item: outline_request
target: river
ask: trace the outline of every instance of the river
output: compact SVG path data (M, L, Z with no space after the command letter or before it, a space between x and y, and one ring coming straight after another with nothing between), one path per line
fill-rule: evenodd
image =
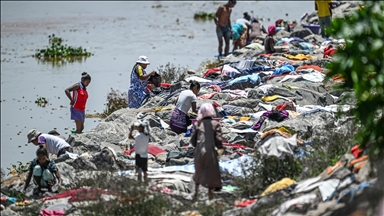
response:
M79 81L82 72L87 71L93 78L88 90L89 96L86 113L104 112L107 94L112 88L125 92L128 88L131 68L139 55L146 55L151 63L146 70L155 70L167 62L196 70L202 62L213 57L217 52L217 40L213 21L197 21L193 18L195 13L200 11L215 12L219 5L226 2L186 1L153 1L87 2L63 2L1 1L1 167L7 172L6 168L20 160L24 163L34 158L36 147L27 143L27 132L34 127L43 133L55 129L66 137L75 126L69 116L69 101L64 93L64 89ZM239 1L233 10L231 18L232 22L242 17L243 12L265 19L262 23L267 26L278 19L299 20L301 15L314 10L314 1ZM82 61L57 63L43 62L32 57L36 49L40 49L48 45L48 37L52 34L62 37L69 46L83 46L94 55ZM86 118L84 131L92 129L99 123L100 119ZM36 106L35 101L38 97L44 97L49 101L45 108Z

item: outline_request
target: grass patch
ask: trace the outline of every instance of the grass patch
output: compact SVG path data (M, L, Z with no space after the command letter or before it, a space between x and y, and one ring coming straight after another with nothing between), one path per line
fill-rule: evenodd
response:
M176 66L174 65L169 62L165 65L162 65L158 68L158 72L161 76L163 84L164 83L171 83L180 81L184 80L187 74L187 68L185 67L179 66L181 65Z
M198 12L194 14L194 19L197 20L213 20L215 16L215 13L214 13Z

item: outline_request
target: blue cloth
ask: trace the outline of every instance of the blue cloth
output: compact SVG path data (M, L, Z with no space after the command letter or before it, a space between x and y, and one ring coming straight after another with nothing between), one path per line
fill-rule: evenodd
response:
M232 29L233 33L232 36L232 40L236 40L239 39L243 30L244 29L242 24L237 23L233 25L232 24Z
M308 51L312 52L313 47L312 44L304 42L301 42L300 45L303 49Z
M255 74L250 74L252 75L247 75L236 78L232 80L228 83L228 85L232 85L236 83L240 83L249 81L253 84L257 84L260 83L260 79L259 75Z
M219 167L221 171L237 177L242 176L240 177L244 177L250 174L251 172L249 168L252 166L253 162L254 159L252 157L245 155L244 155L240 157L239 158L228 161L222 162L224 161L219 161Z
M242 70L238 70L242 73L245 74L250 74L255 72L264 71L269 71L270 69L270 67L266 66L253 66L253 67Z
M294 67L292 65L286 64L287 65L282 65L281 67L276 69L272 74L271 76L281 75L288 72L292 72L294 71Z
M130 87L128 91L128 107L131 108L140 108L143 100L146 96L147 95L146 93L147 81L143 81L139 79L138 72L137 72L139 64L135 64L135 65L132 70L131 75L131 82ZM144 69L143 70L143 75L147 74L146 73Z

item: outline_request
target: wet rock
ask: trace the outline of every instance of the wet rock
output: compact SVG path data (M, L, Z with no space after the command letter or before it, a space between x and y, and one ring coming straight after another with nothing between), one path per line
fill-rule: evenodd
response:
M96 165L98 171L99 170L110 171L114 171L118 170L118 167L115 160L113 153L108 149L104 149L100 152L95 154L91 161L92 162Z
M142 121L146 121L150 124L149 125L151 128L156 127L161 127L162 125L161 126L161 121L160 121L161 119L157 116L150 114L146 114L143 118L139 119Z
M308 36L313 34L311 30L307 28L301 27L303 26L299 26L295 28L294 33L293 31L290 35L290 37L297 37L303 39Z
M97 170L97 169L96 165L87 158L83 157L78 157L78 158L70 162L67 163L70 165L75 169L78 170Z
M170 124L170 119L172 111L173 110L163 110L165 111L156 112L155 115L157 116L165 122L165 123Z
M75 186L76 171L74 167L71 166L65 162L64 162L57 164L58 171L59 169L60 171L60 175L62 179L62 186L67 188L71 188Z
M165 164L168 166L180 165L184 165L188 164L194 160L190 158L185 157L187 158L180 158L178 159L172 158Z

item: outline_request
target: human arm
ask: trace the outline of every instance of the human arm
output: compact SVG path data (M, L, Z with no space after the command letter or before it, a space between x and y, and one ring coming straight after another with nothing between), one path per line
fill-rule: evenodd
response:
M155 71L153 71L148 74L144 74L140 76L139 77L140 80L144 81L149 79L149 77L155 75Z
M24 194L26 190L30 183L32 176L33 172L33 168L32 170L30 169L27 177L26 180L23 190Z
M67 88L66 90L65 88L65 93L68 98L69 98L70 102L71 107L73 105L74 105L75 102L71 96L70 92L72 91L76 91L80 88L80 84L78 83L77 83L73 85L72 86Z
M194 129L191 136L191 140L190 141L193 147L196 147L197 143L197 139L198 129L196 125L196 123L193 124Z
M261 25L261 29L263 33L264 32L266 35L267 33L267 31L264 26L265 25Z
M192 107L192 111L197 114L198 113L197 106L196 102L191 102Z
M133 135L132 134L132 133L134 129L134 125L132 123L130 130L128 138L130 139L134 139Z
M269 45L270 49L272 52L273 53L277 52L276 51L274 47L275 44L273 39L271 36L268 40Z
M58 169L55 173L56 177L58 180L58 185L60 188L62 184L62 180L59 172Z
M219 24L219 16L220 18L222 11L223 13L223 8L221 5L217 10L217 11L214 18L214 22L217 27Z

